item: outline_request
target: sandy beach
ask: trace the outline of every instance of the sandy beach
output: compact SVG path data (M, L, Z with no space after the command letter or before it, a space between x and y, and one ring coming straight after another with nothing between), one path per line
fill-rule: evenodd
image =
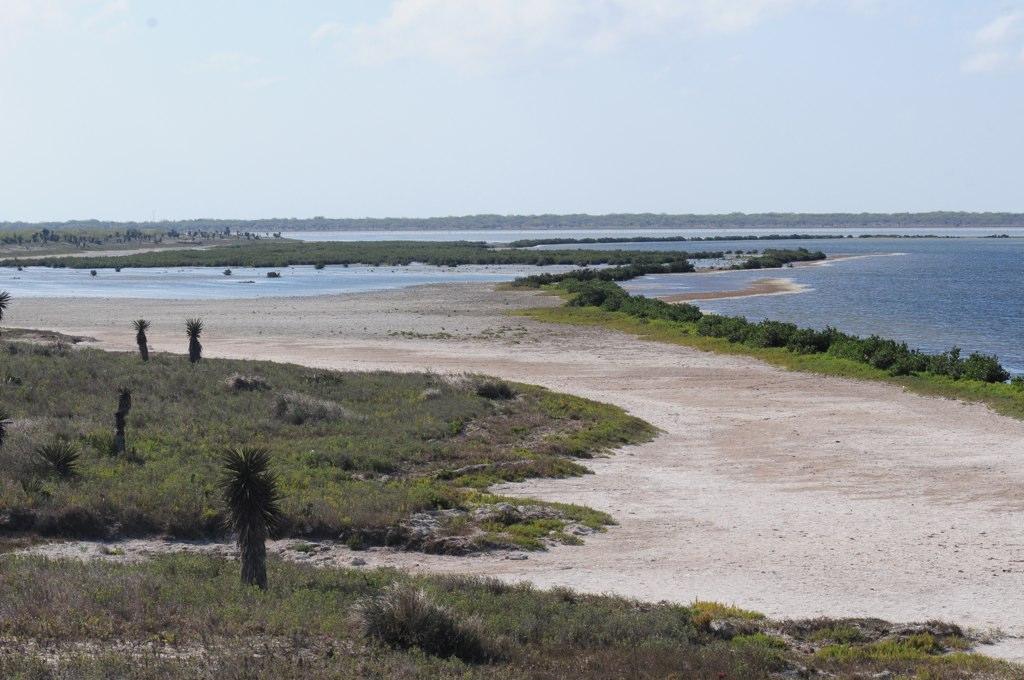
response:
M183 318L198 315L207 321L203 342L208 356L271 359L339 369L382 369L488 373L616 404L664 430L656 440L588 463L596 474L567 480L537 480L504 488L503 492L586 505L610 512L620 524L580 545L514 559L505 553L473 558L449 558L384 551L359 553L368 562L418 570L466 572L654 600L714 599L755 609L777 617L868 615L903 621L938 618L1024 637L1024 424L995 414L984 406L911 395L891 386L787 372L745 357L713 355L682 347L646 342L604 329L550 325L506 314L517 308L560 304L558 299L531 293L494 291L486 284L459 284L314 298L208 301L45 299L15 300L4 319L12 327L48 329L95 337L103 348L134 351L133 318L152 319L150 341L156 351L185 351ZM1024 659L1024 640L1017 638L995 649L1002 656ZM336 547L317 558L347 565L353 553Z

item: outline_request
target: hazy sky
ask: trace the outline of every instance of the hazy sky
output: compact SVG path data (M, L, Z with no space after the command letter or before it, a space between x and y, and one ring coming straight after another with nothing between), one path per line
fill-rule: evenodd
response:
M475 213L1024 210L1024 1L942 0L0 0L0 220L312 216L419 216Z

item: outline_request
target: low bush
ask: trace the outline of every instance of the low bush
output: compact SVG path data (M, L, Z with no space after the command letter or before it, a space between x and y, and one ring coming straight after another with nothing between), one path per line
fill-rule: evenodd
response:
M358 603L354 608L354 617L363 634L396 649L407 649L416 647L429 654L442 657L454 656L468 662L483 662L495 656L485 639L478 619L471 617L458 619L446 608L435 604L423 590L407 584L394 584L380 594Z
M492 400L507 400L515 398L515 393L509 384L503 381L487 381L478 385L476 389L476 394L481 397Z

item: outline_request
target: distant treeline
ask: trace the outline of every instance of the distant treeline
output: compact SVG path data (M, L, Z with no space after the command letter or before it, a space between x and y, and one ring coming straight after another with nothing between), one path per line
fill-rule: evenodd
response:
M614 229L759 228L797 229L806 227L895 228L966 227L991 228L1024 227L1024 213L927 212L923 213L783 213L680 215L646 213L541 215L496 215L492 214L422 218L273 218L253 220L227 219L204 219L139 222L121 222L94 220L37 223L21 222L0 222L0 230L30 231L39 230L148 229L191 231L210 231L273 232L303 230L317 231L338 230L472 230Z
M510 242L508 247L528 248L546 245L641 243L685 242L745 241L808 240L839 240L857 238L865 239L874 238L898 238L921 239L952 238L948 236L926 235L868 234L854 236L850 235L816 234L773 234L771 235L726 235L701 237L673 236L653 236L565 238L522 239ZM1008 238L1008 235L990 235L985 238Z
M0 261L0 266L13 267L40 266L81 269L207 266L224 267L283 267L293 265L353 265L396 266L417 263L441 266L474 265L660 265L685 262L687 258L721 257L722 253L688 253L656 251L598 250L533 250L494 248L483 243L462 241L456 242L379 241L375 242L301 242L281 240L267 241L221 246L203 250L171 250L116 256L82 257L50 256L27 259L9 259Z
M679 259L663 262L637 262L626 265L594 269L576 270L559 274L545 273L518 278L510 284L513 288L537 288L562 282L571 279L577 281L623 281L651 274L688 273L695 270L689 259L718 259L724 257L723 252L710 252L690 253L671 251ZM827 255L819 251L812 252L802 248L792 250L767 249L760 255L745 258L728 268L735 269L754 269L777 268L793 262L825 260Z
M821 331L776 321L751 322L742 317L707 314L694 305L670 303L629 293L613 282L568 276L560 284L561 288L571 295L568 306L597 307L608 312L619 312L642 320L658 320L687 325L688 330L695 335L718 338L753 348L781 348L797 354L822 354L866 364L895 376L926 374L991 383L1002 383L1011 378L995 356L973 353L965 358L957 347L940 354L927 354L911 348L905 343L876 336L864 338L828 328Z

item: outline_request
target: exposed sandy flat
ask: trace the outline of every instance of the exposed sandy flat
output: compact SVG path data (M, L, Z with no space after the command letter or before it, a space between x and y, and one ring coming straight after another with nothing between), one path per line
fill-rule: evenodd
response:
M741 289L713 291L697 291L658 296L662 300L673 303L706 300L762 296L799 293L804 292L809 289L806 285L798 283L789 278L762 278L754 281Z
M555 299L522 292L493 292L483 284L460 284L321 298L187 302L111 300L16 300L8 312L7 323L92 336L111 349L135 350L130 320L142 316L154 321L150 339L156 350L184 351L183 318L198 315L208 322L203 341L208 355L285 360L323 367L484 372L618 404L665 430L657 440L591 463L596 474L570 480L537 480L509 488L512 493L588 505L612 513L621 524L580 547L561 548L515 561L502 554L479 558L448 558L374 551L363 555L368 562L420 569L469 572L656 600L714 599L750 607L774 616L873 615L900 621L937 618L1024 634L1024 423L1001 417L981 406L911 395L890 386L787 372L747 358L709 354L598 329L549 325L503 314L514 307L559 303ZM352 554L337 549L321 558L347 563ZM1019 639L1000 653L1024 659Z

